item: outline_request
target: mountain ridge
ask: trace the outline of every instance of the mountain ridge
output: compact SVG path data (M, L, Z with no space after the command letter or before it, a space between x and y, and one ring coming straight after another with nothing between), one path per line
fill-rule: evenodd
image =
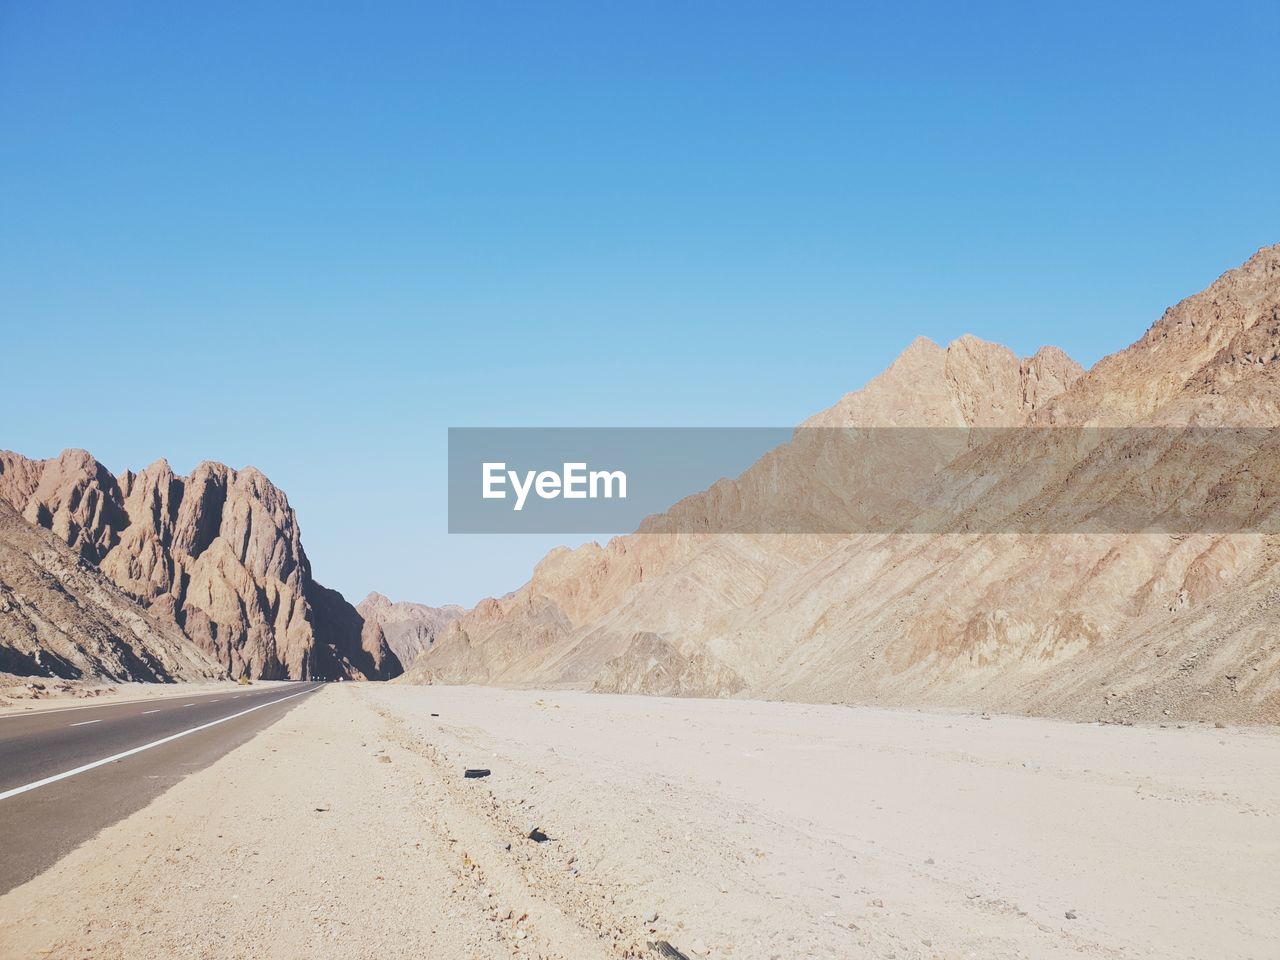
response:
M1142 453L1152 465L1140 479L1153 487L1185 479L1186 465L1166 449L1063 451L1057 433L1037 440L1016 430L999 442L963 453L923 448L918 463L890 462L891 483L877 477L874 445L818 474L793 444L769 453L742 475L687 498L640 533L545 556L526 585L504 600L486 600L446 629L401 680L583 686L606 691L771 697L999 709L1084 719L1280 719L1280 647L1267 638L1269 598L1280 595L1276 538L1261 534L1079 534L1054 537L997 533L914 537L880 534L786 537L669 532L696 528L697 518L772 508L771 489L801 490L798 510L862 511L918 498L957 520L993 507L958 496L986 466L1035 463L1045 455L1058 474L1007 483L999 509L1083 507L1123 495L1124 457ZM918 337L882 375L807 421L805 426L1280 426L1280 246L1272 246L1167 310L1138 341L1085 371L1054 347L1021 360L1005 348L965 336L944 348ZM1248 464L1198 464L1206 477L1231 475ZM1116 469L1096 475L1079 467L1085 454Z

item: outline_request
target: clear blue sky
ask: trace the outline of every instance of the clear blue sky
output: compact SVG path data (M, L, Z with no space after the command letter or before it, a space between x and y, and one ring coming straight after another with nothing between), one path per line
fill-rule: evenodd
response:
M1136 339L1164 308L1280 236L1280 103L1275 96L1280 4L543 3L286 4L30 3L0 5L0 396L3 446L37 457L82 445L116 471L166 456L184 472L203 458L260 467L290 494L317 577L355 600L374 587L399 599L468 602L518 586L549 543L543 538L448 537L445 532L444 433L449 425L789 425L863 384L920 333L944 343L967 331L1026 352L1054 342L1086 364Z

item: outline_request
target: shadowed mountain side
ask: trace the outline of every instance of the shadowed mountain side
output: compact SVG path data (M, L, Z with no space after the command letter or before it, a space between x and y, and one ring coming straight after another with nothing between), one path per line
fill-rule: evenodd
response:
M400 675L403 669L400 659L390 648L385 639L367 629L368 624L355 607L351 606L338 591L326 588L313 581L309 586L307 596L314 612L318 647L329 660L323 668L328 675L360 679L376 679Z

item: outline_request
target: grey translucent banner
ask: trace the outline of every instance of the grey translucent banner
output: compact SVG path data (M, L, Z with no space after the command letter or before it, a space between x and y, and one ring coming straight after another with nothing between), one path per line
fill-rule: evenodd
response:
M857 428L788 428L454 428L449 431L449 530L454 533L555 533L574 534L659 533L829 534L888 533L1280 533L1280 427L1173 427Z

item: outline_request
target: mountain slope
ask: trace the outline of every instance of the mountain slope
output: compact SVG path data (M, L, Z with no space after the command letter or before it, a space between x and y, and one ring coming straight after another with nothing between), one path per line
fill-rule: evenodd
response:
M455 625L447 627L431 653L415 664L407 679L595 683L603 672L637 675L626 659L665 649L672 661L682 657L680 636L695 627L713 636L727 628L727 616L748 608L792 569L818 561L841 541L829 536L776 537L648 533L551 553L537 567L529 584L503 600L485 600ZM883 374L804 424L811 427L919 426L941 428L1022 426L1042 404L1081 374L1081 368L1059 351L1047 349L1024 361L1002 347L967 336L944 349L921 337ZM737 479L724 481L675 505L666 517L650 518L645 528L655 532L673 520L681 530L697 526L691 517L715 518L723 527L734 512L756 517L845 514L850 525L886 509L920 487L958 452L939 429L943 442L921 448L912 460L876 458L876 438L839 448L837 459L814 460L801 440L769 453ZM703 667L730 687L745 664L725 661ZM670 691L688 691L677 664L653 662L648 669L671 677ZM671 641L656 648L650 634ZM645 680L625 689L653 686Z
M212 679L224 675L219 666L184 637L175 625L145 611L103 574L67 547L58 536L25 522L7 503L0 502L0 672L68 678L99 677L119 681L159 681Z
M608 690L939 704L1094 718L1280 719L1280 644L1271 638L1280 590L1277 538L1262 533L1027 533L1002 525L1004 516L1045 517L1065 530L1100 507L1167 496L1188 485L1202 489L1255 472L1259 480L1229 487L1254 497L1257 518L1275 518L1280 499L1268 484L1280 471L1276 450L1237 451L1214 460L1187 453L1172 427L1280 425L1280 247L1271 247L1168 311L1141 340L1085 373L1051 347L1026 360L967 336L945 350L919 340L883 375L806 425L954 427L977 446L924 445L911 459L877 457L876 438L827 464L807 456L799 440L771 453L741 476L684 501L646 529L690 529L707 516L713 529L733 529L724 519L786 508L790 516L847 517L853 530L861 518L905 503L932 521L925 534L773 535L650 533L548 555L525 588L500 601L486 601L445 631L405 678L583 685ZM1159 429L1081 446L1079 431L1006 431L980 443L966 428L1105 425Z

